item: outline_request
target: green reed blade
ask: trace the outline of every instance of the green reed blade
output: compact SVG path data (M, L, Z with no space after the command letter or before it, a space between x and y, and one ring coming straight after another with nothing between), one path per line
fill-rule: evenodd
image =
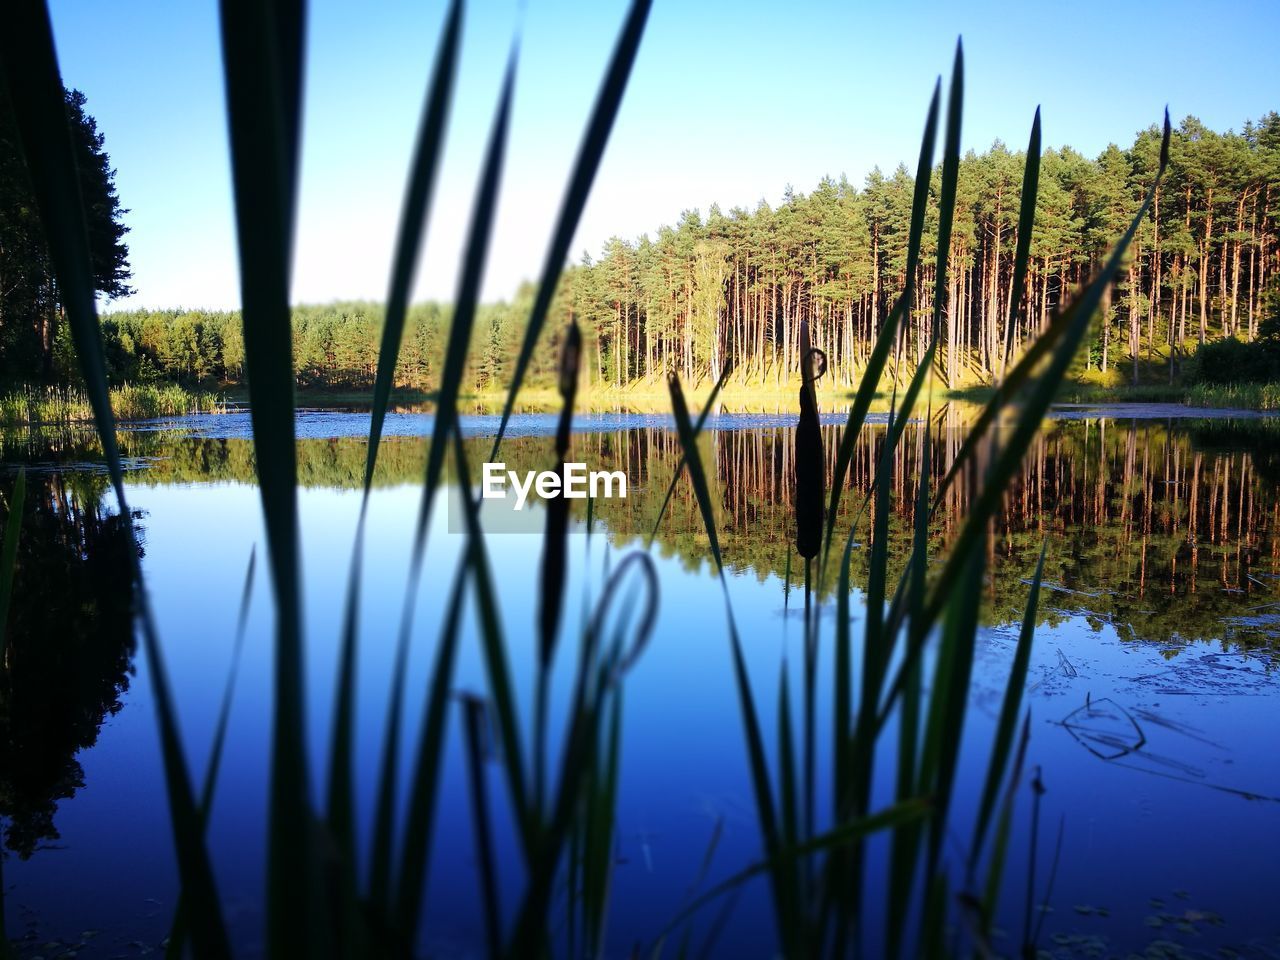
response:
M578 834L573 821L585 789L599 769L599 724L607 708L607 697L617 694L622 677L645 649L655 627L658 603L658 583L655 565L649 555L638 551L627 554L607 580L584 634L575 686L570 702L568 727L556 795L538 838L539 843L529 871L530 881L520 908L508 953L512 956L529 956L546 936L548 911L559 866L566 845ZM632 598L626 598L612 645L601 655L600 637L609 612L632 565L640 569L647 595L644 609L636 619L630 650L624 650L624 625L631 622Z
M948 97L948 114L944 139L943 162L938 210L939 214L935 277L935 286L931 341L934 346L940 340L942 318L947 301L947 264L950 251L960 157L960 147L964 86L963 53L962 44L958 40L955 54L952 77Z
M402 342L404 326L414 278L424 241L444 140L456 73L463 12L463 0L451 0L436 61L423 106L418 134L401 212L375 376L364 480L364 497L370 492L380 442Z
M931 958L948 956L943 943L947 927L948 885L946 875L939 873L928 886L921 926L920 956Z
M260 3L255 0L222 0L220 12L240 268L243 335L255 456L277 612L275 685L268 844L268 954L278 957L305 948L318 907L313 901L312 820L305 732L304 657L302 638L291 322L289 298L296 198L303 39L303 3L295 2Z
M1017 313L1020 308L1029 261L1029 251L1034 224L1041 158L1041 129L1040 110L1037 106L1028 143L1021 194L1020 211L1014 262L1015 267L1010 290L1009 311L1006 329L1006 341L1001 361L1002 374L1012 350L1016 328Z
M499 447L547 315L562 270L621 102L647 21L651 0L633 0L600 88L564 197L544 266L489 461L497 463Z
M460 497L464 508L469 559L480 623L480 638L492 703L497 717L501 757L511 797L514 815L526 857L531 861L538 846L538 830L525 779L525 772L514 689L506 656L506 649L484 536L479 523L479 507L472 495L470 477L461 432L454 429L453 434Z
M63 88L47 8L41 0L14 0L0 7L0 70L9 93L21 151L44 230L58 285L58 295L65 310L112 486L123 503L123 479L110 400L101 334L96 317L94 277L75 157L66 118Z
M514 47L508 62L469 226L453 316L447 341L434 422L411 551L408 579L398 634L378 788L376 796L374 835L370 864L370 892L375 902L385 902L391 885L395 790L405 670L411 638L417 590L421 577L432 508L441 477L451 434L457 431L457 398L462 382L490 240L504 160L515 76L516 58Z
M777 730L779 767L779 786L782 839L787 848L793 847L799 840L796 766L794 756L794 743L791 718L788 671L784 660L779 678Z
M362 521L358 522L345 597L330 746L326 810L329 830L344 862L354 867L355 853L353 754L358 635L363 548L361 533Z
M759 720L728 592L707 479L678 377L673 372L667 379L677 432L718 573L725 601L738 698L747 745L754 795L769 863L775 867L770 876L780 940L786 944L798 931L798 891L795 885L795 860L784 854L766 760Z
M538 654L535 698L533 748L535 804L541 804L544 796L547 707L550 670L554 656L563 603L567 564L567 538L570 502L566 496L560 495L546 503L542 556L539 570L538 637ZM576 321L571 321L567 330L560 359L559 382L562 404L555 440L559 472L563 475L568 454L582 348L581 331Z
M416 524L406 607L412 611L412 596L420 575L432 507L443 469L451 432L456 429L457 401L464 375L483 274L487 260L506 148L516 68L516 50L512 49L486 151L484 164L471 216L453 314L446 346L422 493Z
M839 503L856 443L888 358L896 341L900 324L909 311L914 291L915 274L928 199L929 181L937 129L941 85L939 80L935 87L928 112L919 156L908 241L908 255L904 290L881 330L869 357L843 432L834 465L829 503L827 511L823 558L818 580L820 587L825 581L825 570L831 547Z
M1066 329L1062 314L1058 314L1011 372L1004 373L1011 353L1017 312L1020 308L1029 258L1029 248L1033 231L1039 177L1041 136L1040 111L1037 107L1028 144L1021 195L1021 205L1005 344L1001 360L1000 384L996 392L972 426L938 489L933 509L936 510L955 476L972 455L978 442L1006 403L1029 378L1042 357L1046 355Z
M434 815L439 799L439 786L447 721L447 710L457 651L461 635L461 620L467 575L472 559L469 553L460 562L451 590L432 669L429 687L423 709L403 836L400 845L402 851L394 907L394 927L404 944L416 944L431 860Z
M127 503L95 307L93 274L77 173L66 118L63 91L47 8L37 0L19 0L0 6L0 73L9 95L33 191L44 227L62 300L121 516L133 535L132 515ZM197 933L197 959L229 957L229 946L180 735L162 655L136 553L129 553L138 593L138 609L157 713L163 765L180 880L191 902L192 927Z
M949 596L941 643L935 668L921 761L919 788L933 796L938 814L930 826L926 870L930 885L936 877L942 851L968 701L985 566L985 556L977 543L972 543L963 557L963 576L957 589Z
M199 813L206 835L212 807L239 669L248 622L256 565L256 544L251 550L243 584L231 659L221 701L199 806ZM186 917L185 896L180 892L165 950L166 959L177 960L185 951L188 928Z
M1005 788L1001 811L996 824L992 851L982 901L983 905L984 933L990 933L992 926L1011 833L1015 795L1021 780L1030 734L1031 713L1029 709L1023 719L1012 770Z
M1053 350L1047 367L1035 380L1021 409L1009 440L1000 453L970 510L969 516L958 537L951 555L937 581L925 611L924 623L932 622L955 586L969 545L985 534L986 524L999 507L1003 493L1032 439L1040 429L1041 422L1063 380L1105 291L1116 274L1130 242L1146 215L1167 165L1170 126L1166 112L1160 167L1146 198L1103 268L1064 312L1065 326L1061 340Z
M588 824L584 894L584 913L590 925L587 941L589 955L599 956L603 953L606 916L615 856L614 839L616 826L615 819L621 755L621 722L623 697L620 687L614 695L610 706L602 783L588 793L590 807L587 819Z
M1043 544L1029 592L1016 649L1005 691L990 759L969 855L970 870L978 859L1005 774L1009 756L1018 722L1036 624L1036 616L1048 541Z
M685 466L685 459L683 453L675 469L646 544L646 549L652 547L665 514ZM693 430L695 440L700 433L710 412L714 407L718 396L733 370L732 361L726 363L719 379L718 379L699 414Z
M818 552L821 546L823 522L822 509L825 460L816 395L814 365L816 361L812 347L808 320L801 320L800 325L800 360L802 376L799 397L800 412L794 435L794 502L796 547L798 555L806 559L806 635L809 629L808 605L811 588L809 562ZM825 355L821 355L822 367L826 365Z
M26 468L21 466L17 472L9 502L3 537L3 546L0 550L0 665L5 663L6 638L9 608L12 594L12 585L25 500L26 478Z
M921 836L920 824L912 824L894 832L891 854L886 922L887 956L901 956L903 935L910 906ZM913 538L906 579L907 604L912 623L918 618L923 607L928 560L930 479L932 471L932 431L927 428L923 435L915 506ZM906 675L899 724L896 782L896 797L900 803L915 794L921 718L922 673L919 660L915 659Z
M343 629L331 755L328 812L330 830L346 861L354 867L353 783L351 744L354 736L356 651L358 636L359 582L362 573L363 539L366 511L385 417L395 373L416 266L419 259L436 178L452 94L461 29L462 0L452 0L425 102L400 219L375 378L362 501L353 548ZM389 856L380 857L374 874L381 893L386 894L390 868ZM378 849L385 852L389 847L390 815L385 813L378 821L383 833ZM393 693L397 708L389 723L398 724L398 700ZM384 781L388 774L384 761ZM379 796L390 795L389 789Z
M487 798L484 749L483 744L486 738L485 728L487 723L485 702L475 695L462 695L461 703L464 719L464 739L476 852L476 860L479 866L485 935L490 960L498 960L500 955L501 927L496 868Z

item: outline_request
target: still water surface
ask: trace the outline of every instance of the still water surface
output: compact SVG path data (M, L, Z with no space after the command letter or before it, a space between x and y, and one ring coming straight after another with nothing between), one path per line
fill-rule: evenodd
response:
M1060 956L1125 956L1163 940L1193 955L1280 956L1280 916L1274 908L1280 841L1280 421L1237 415L1187 417L1184 410L1065 410L1045 425L1007 499L990 547L991 568L958 791L961 823L977 795L1034 562L1046 537L1050 548L1026 702L1033 716L1027 769L1040 768L1045 786L1037 881L1043 893L1060 824L1063 845L1040 945ZM40 430L3 436L5 510L15 468L27 465L28 487L0 733L0 823L6 832L5 892L10 936L29 935L23 955L59 955L53 943L76 944L82 957L142 956L166 935L174 901L175 871L146 661L135 652L121 550L128 550L91 434ZM655 638L628 679L610 955L649 941L682 906L717 823L724 825L710 879L726 876L760 856L722 605L692 492L682 483L653 547L662 595ZM247 559L263 542L247 417L230 415L136 424L121 433L146 575L194 769L203 770L229 664ZM786 589L793 417L721 416L709 421L702 454L714 469L721 541L766 731L781 664L802 662L801 576ZM358 512L368 415L319 411L298 414L312 758L325 756L347 564ZM431 417L392 415L369 511L359 674L360 823L369 824L394 644ZM209 836L230 925L246 956L258 953L271 668L269 591L261 563ZM581 603L624 552L643 548L680 452L667 417L593 414L577 420L572 459L629 476L629 499L597 503L592 535L579 515L571 542L566 637L573 636ZM483 940L463 767L455 715L438 818L425 950L436 957L480 956ZM540 510L536 506L521 532L494 514L488 542L523 710L531 711ZM415 729L443 602L463 539L450 506L434 511L409 674L408 728ZM772 932L762 883L740 896L712 952L725 957L769 956ZM895 576L906 556L923 424L914 423L900 448L889 545ZM555 417L528 414L515 420L502 454L513 470L548 468ZM1006 883L1004 926L1020 925L1028 857L1029 792L1024 789ZM842 530L869 484L884 423L868 428L855 456ZM963 414L948 410L934 424L935 477L963 440ZM469 621L454 686L483 693L484 670ZM935 519L938 551L966 514L961 483ZM472 466L487 458L496 417L467 418ZM823 670L828 672L834 607L828 592L822 605ZM865 550L854 552L854 584L865 584ZM522 878L511 875L505 903L513 903ZM563 651L558 693L571 682ZM325 771L313 761L318 796Z

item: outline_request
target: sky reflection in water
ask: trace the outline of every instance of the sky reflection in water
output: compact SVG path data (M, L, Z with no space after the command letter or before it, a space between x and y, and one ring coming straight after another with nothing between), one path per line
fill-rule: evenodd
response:
M1280 763L1272 745L1280 716L1277 533L1277 421L1072 420L1051 424L1010 496L994 550L996 571L977 659L956 822L968 824L1017 632L1016 618L1042 537L1050 539L1043 610L1029 673L1032 734L1027 764L1044 772L1039 884L1044 885L1060 821L1064 843L1043 945L1082 954L1096 936L1121 955L1162 937L1206 952L1219 944L1278 943L1272 878L1280 857ZM760 855L722 608L688 492L681 490L655 550L662 592L656 638L628 680L611 941L617 951L650 939L680 908L718 819L725 827L711 876L723 877ZM262 541L258 495L250 481L246 424L227 417L152 424L125 434L131 504L142 513L144 566L195 770L202 772L231 651L240 588L251 546ZM11 935L31 920L49 937L101 930L89 955L130 955L167 933L175 875L146 664L139 657L117 713L108 713L94 746L77 754L84 783L56 807L57 838L27 860L6 862ZM780 663L801 663L801 596L793 591L786 611L782 579L788 531L789 417L723 418L704 443L717 472L731 592L768 731ZM340 610L356 514L366 415L323 412L299 417L312 757L326 753ZM210 835L230 925L250 956L259 938L271 661L271 617L261 564ZM359 684L358 766L360 824L369 824L393 642L418 494L425 417L394 418L369 519ZM599 508L607 532L571 537L566 612L572 637L585 590L599 590L605 554L638 547L679 455L665 419L598 415L583 421L575 449L589 467L627 470L633 498ZM426 927L433 956L475 956L483 943L455 712L451 726ZM523 709L530 710L538 535L501 533L488 538ZM91 441L6 437L4 459L32 465L30 496L95 511ZM415 730L440 611L463 537L450 530L448 507L434 513L408 688L408 730ZM763 956L771 933L766 890L758 883L739 898L716 955ZM1017 930L1025 887L1029 791L1023 790L1006 882L1005 926ZM511 463L543 468L554 417L520 418L503 453ZM905 442L893 535L906 541L917 444ZM483 693L483 668L470 620L454 686ZM829 677L833 603L823 610L823 677ZM959 424L941 424L938 456L953 454ZM854 459L854 489L864 490L871 450ZM572 644L564 639L557 682L564 696ZM965 509L958 501L941 511L939 537ZM514 851L509 824L498 823L501 850ZM486 458L489 444L477 439L472 466ZM473 436L492 430L483 418L469 423ZM313 761L318 796L324 767Z

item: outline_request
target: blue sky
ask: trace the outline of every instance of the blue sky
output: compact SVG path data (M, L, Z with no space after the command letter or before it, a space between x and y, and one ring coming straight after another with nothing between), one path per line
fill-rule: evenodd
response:
M656 0L639 59L574 247L595 253L610 235L635 236L676 220L683 209L775 202L789 183L805 192L827 173L860 182L869 170L913 160L933 79L949 70L956 37L962 34L967 59L964 146L982 149L998 138L1020 146L1041 103L1047 145L1069 144L1091 155L1157 121L1166 102L1175 121L1190 113L1220 130L1280 107L1280 3L1241 2L1216 10L1203 3L978 3ZM51 7L64 82L83 90L106 138L127 218L136 294L118 306L234 307L239 305L216 3L212 0L52 0ZM384 297L395 227L413 136L443 17L443 1L320 2L311 4L302 181L294 291L298 302ZM450 299L477 169L512 35L521 32L518 86L497 230L485 285L486 299L509 296L523 278L535 278L588 110L626 8L623 0L472 0L467 9L458 91L416 296Z

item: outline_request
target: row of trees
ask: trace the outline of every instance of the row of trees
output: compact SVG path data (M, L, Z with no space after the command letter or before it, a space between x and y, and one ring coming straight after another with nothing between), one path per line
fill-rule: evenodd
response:
M187 386L242 383L245 376L243 336L240 313L232 311L181 310L137 311L107 313L102 324L109 375L114 383L172 380ZM319 306L300 306L293 309L293 360L298 387L337 390L369 390L376 371L384 307L371 302L341 302ZM532 287L524 286L512 301L478 307L466 381L476 391L502 391L509 382L532 303ZM396 374L396 385L403 389L430 392L438 383L452 309L436 302L412 305L408 313ZM530 375L531 383L549 383L554 380L562 326L555 328L537 354ZM59 366L72 362L69 345L59 352Z
M568 302L596 335L596 375L620 384L674 367L689 379L717 373L730 358L745 379L783 381L797 373L799 323L808 319L817 345L825 349L838 383L851 384L903 282L913 185L912 172L900 165L891 175L873 170L860 190L843 179L825 179L808 196L788 190L780 206L685 212L678 223L634 242L612 238L597 261L587 258L564 277ZM1105 371L1124 360L1136 379L1142 362L1174 363L1190 345L1218 337L1256 338L1265 310L1274 311L1280 251L1280 115L1273 112L1239 132L1215 133L1193 118L1184 119L1171 140L1171 166L1113 295L1102 312L1084 364ZM1127 150L1113 145L1092 160L1067 147L1043 154L1027 290L1012 333L1019 341L1033 335L1109 252L1147 191L1158 167L1161 133L1154 127L1141 132ZM993 376L1006 330L1024 157L998 141L986 153L965 155L960 166L942 361L948 383ZM936 210L924 234L924 267L918 302L900 344L909 356L920 356L927 341L936 235Z
M875 169L859 189L845 180L824 179L808 196L789 190L779 206L684 212L678 223L632 242L613 237L599 255L566 269L529 382L552 381L560 333L571 316L586 332L585 380L620 386L677 369L689 381L716 376L731 361L743 382L786 382L797 374L799 324L806 319L838 385L851 386L903 282L913 185L911 171L901 165L889 176ZM1171 376L1194 345L1222 337L1253 342L1280 318L1280 115L1273 112L1237 133L1216 134L1191 117L1181 122L1171 142L1171 168L1135 241L1120 280L1101 312L1081 363L1105 373L1120 364L1136 382L1144 367ZM1035 334L1106 255L1149 186L1157 166L1160 136L1153 126L1125 150L1113 145L1092 161L1068 147L1043 154L1028 282L1012 335L1018 342ZM1024 156L998 142L984 153L962 158L940 366L953 386L996 376L1005 339ZM4 103L0 106L0 365L25 378L70 378L76 366L61 329L56 294ZM176 310L112 313L103 321L112 375L117 382L171 379L187 384L236 383L243 379L243 343L238 313ZM294 349L298 385L365 390L373 381L382 315L376 303L342 303L295 310ZM108 158L81 94L66 97L80 149L101 291L111 297L127 291L127 248ZM527 319L533 291L525 286L512 301L481 308L471 351L470 387L480 391L505 388ZM411 309L396 377L402 389L433 390L450 318L449 307L428 302ZM937 211L926 222L919 300L901 334L901 356L919 357L927 341Z

